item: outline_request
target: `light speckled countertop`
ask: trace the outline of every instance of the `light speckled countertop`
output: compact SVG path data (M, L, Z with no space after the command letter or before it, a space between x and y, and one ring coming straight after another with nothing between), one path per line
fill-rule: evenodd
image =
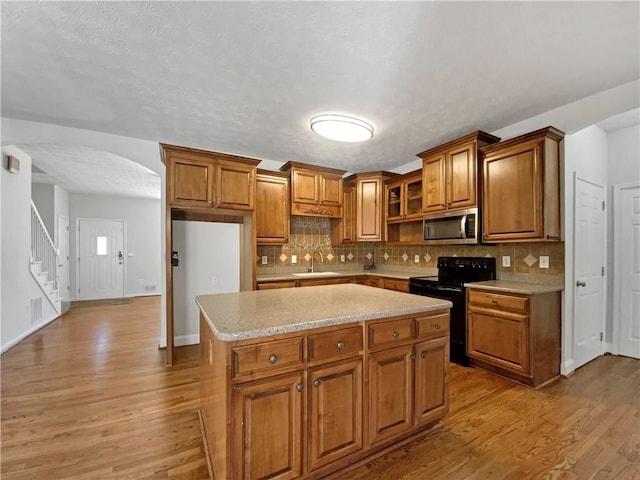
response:
M205 295L196 297L196 302L217 338L224 341L232 341L256 338L328 326L344 324L395 316L422 313L453 306L450 301L354 284L332 285Z
M505 280L493 280L489 281L477 282L463 284L466 287L471 287L491 291L507 293L524 294L530 295L556 292L564 290L564 286L560 285L552 285L528 283Z

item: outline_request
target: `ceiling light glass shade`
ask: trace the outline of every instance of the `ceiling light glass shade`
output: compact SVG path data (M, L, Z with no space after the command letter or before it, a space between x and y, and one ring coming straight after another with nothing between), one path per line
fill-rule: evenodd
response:
M316 133L330 139L343 142L360 142L368 140L373 137L373 126L362 120L352 117L342 115L330 114L323 114L312 117L310 121L311 129Z

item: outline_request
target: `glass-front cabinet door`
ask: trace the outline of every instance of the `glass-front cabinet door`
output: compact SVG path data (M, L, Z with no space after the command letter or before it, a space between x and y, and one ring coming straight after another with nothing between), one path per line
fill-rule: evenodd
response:
M402 220L402 213L403 215L402 206L402 182L398 182L387 185L387 221L389 222Z
M405 180L405 195L404 202L405 200L404 220L413 219L422 217L422 175L411 179Z

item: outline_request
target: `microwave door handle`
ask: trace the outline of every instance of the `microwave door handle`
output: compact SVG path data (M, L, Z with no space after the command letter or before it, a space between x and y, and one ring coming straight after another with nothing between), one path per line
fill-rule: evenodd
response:
M463 215L461 218L461 226L460 224L461 232L461 237L462 239L466 239L467 238L466 233L466 225L467 215Z

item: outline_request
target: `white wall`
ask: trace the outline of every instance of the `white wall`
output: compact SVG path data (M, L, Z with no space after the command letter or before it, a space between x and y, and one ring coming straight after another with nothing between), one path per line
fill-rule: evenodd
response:
M55 233L55 193L54 195L55 186L51 184L33 183L31 186L31 198L35 205L47 231L52 239L54 239Z
M64 216L69 217L69 194L67 191L56 185L54 188L55 221L54 229L54 233L52 237L58 246L58 218L60 215Z
M574 342L574 321L573 296L575 292L574 264L573 260L575 247L574 234L574 174L579 178L603 186L606 192L607 180L607 134L598 127L592 126L565 137L564 144L565 161L564 166L564 180L565 184L564 197L565 279L563 331L563 348L561 372L567 374L574 370L573 352Z
M616 273L613 258L613 215L617 206L613 203L613 186L620 184L640 183L640 126L637 125L608 133L608 170L609 188L607 194L607 202L610 207L607 210L608 246L609 244L607 263L609 271L607 277L607 308L605 337L607 342L613 342L613 281Z
M162 205L160 200L123 197L78 194L70 193L69 199L70 227L74 232L70 237L70 256L72 260L70 271L71 299L75 298L78 287L76 277L77 254L76 245L77 240L75 232L78 218L118 219L126 220L127 236L125 240L125 296L156 294L161 294L161 243L165 240L161 227ZM155 285L155 291L145 291L145 285Z
M174 330L174 345L178 346L199 343L199 310L195 302L195 297L202 294L240 292L240 225L234 224L189 221L173 221L172 229L173 237L173 246L179 253L179 266L173 268Z
M2 147L1 187L0 191L1 201L1 255L2 259L1 270L1 292L0 343L2 353L32 332L54 319L58 316L29 272L31 227L31 202L31 158L25 153L13 146ZM42 299L42 315L40 320L32 323L31 301L38 298ZM6 168L6 155L14 155L20 162L20 172L12 175Z

